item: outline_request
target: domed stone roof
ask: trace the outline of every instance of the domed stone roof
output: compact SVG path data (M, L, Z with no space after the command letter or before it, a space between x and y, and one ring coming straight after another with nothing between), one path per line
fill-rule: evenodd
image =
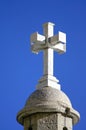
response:
M58 108L60 105L71 108L72 106L70 101L66 94L60 90L49 87L44 87L44 88L36 90L36 91L31 94L31 95L27 100L25 106L26 107L30 108L30 109L34 107L36 108L37 107L42 107L45 108L43 107L48 108L46 107L51 108Z
M66 115L73 118L73 124L76 124L78 121L80 117L79 113L75 110L72 107L72 105L69 99L65 93L60 90L50 87L44 87L40 89L38 89L31 94L27 100L25 105L23 109L18 113L17 118L18 122L22 124L23 124L23 119L28 115L35 114L33 113L46 112L56 112L66 114L68 114Z

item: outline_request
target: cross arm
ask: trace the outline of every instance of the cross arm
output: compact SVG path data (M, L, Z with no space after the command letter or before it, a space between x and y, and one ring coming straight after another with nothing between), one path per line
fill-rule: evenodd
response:
M63 53L66 52L66 34L62 32L58 32L58 34L54 36L49 39L51 45L51 49L52 48L59 53Z
M55 49L54 50L60 54L62 54L66 52L66 42L65 44L61 43L59 43L51 48Z
M32 52L38 53L38 52L44 48L41 46L45 44L45 36L38 34L38 32L32 34L30 39L31 41L31 46Z

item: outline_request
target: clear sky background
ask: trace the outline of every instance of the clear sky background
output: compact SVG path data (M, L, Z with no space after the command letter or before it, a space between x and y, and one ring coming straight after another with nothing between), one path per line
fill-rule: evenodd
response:
M30 49L30 35L37 31L41 34L43 34L43 29L41 25L49 21L55 23L55 35L60 31L64 31L67 35L67 52L63 55L58 55L58 53L55 53L54 68L54 72L55 76L59 79L63 90L69 97L72 103L74 108L80 112L81 118L78 124L74 126L73 130L81 130L86 129L86 72L86 17L86 0L13 0L15 1L9 0L0 0L0 130L23 130L23 127L17 123L16 118L17 112L23 107L28 96L34 91L39 79L43 76L43 56L41 52L37 55L33 54Z

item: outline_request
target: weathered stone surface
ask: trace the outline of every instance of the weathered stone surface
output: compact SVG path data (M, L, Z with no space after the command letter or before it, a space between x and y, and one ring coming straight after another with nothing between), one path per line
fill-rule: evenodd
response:
M26 102L25 107L29 107L27 108L31 107L30 108L35 106L36 108L36 106L47 105L52 105L52 107L57 108L55 107L59 107L59 105L63 105L68 107L72 107L72 105L69 99L65 93L57 89L56 89L49 87L44 87L44 88L36 90L36 91L32 93L30 97L28 98Z
M24 121L24 130L29 130L29 128L32 128L32 130L63 130L64 127L67 127L68 130L72 130L72 118L63 116L62 114L58 113L52 113L46 112L48 113L40 113L32 114L32 115L25 118Z
M57 115L54 113L50 114L52 113L43 113L45 114L41 113L39 114L38 115L37 126L37 130L54 130L54 126L57 126Z

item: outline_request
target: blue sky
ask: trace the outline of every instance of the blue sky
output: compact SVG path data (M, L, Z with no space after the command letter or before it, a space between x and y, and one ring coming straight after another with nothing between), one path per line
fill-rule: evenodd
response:
M28 96L34 91L40 77L42 77L43 71L43 57L41 52L37 55L31 53L30 46L30 35L37 31L41 34L43 33L42 26L45 23L49 21L55 23L55 35L59 31L64 31L67 35L67 52L63 55L58 55L58 53L55 53L54 68L54 72L55 76L59 79L63 90L69 97L71 101L74 108L80 112L81 116L80 122L74 126L73 130L79 130L86 129L86 124L85 126L86 120L85 118L86 116L85 112L86 110L86 56L86 1L84 0L35 0L14 0L16 1L8 0L1 0L0 3L0 129L5 130L23 130L23 127L17 123L16 119L16 115L19 110L23 107Z

